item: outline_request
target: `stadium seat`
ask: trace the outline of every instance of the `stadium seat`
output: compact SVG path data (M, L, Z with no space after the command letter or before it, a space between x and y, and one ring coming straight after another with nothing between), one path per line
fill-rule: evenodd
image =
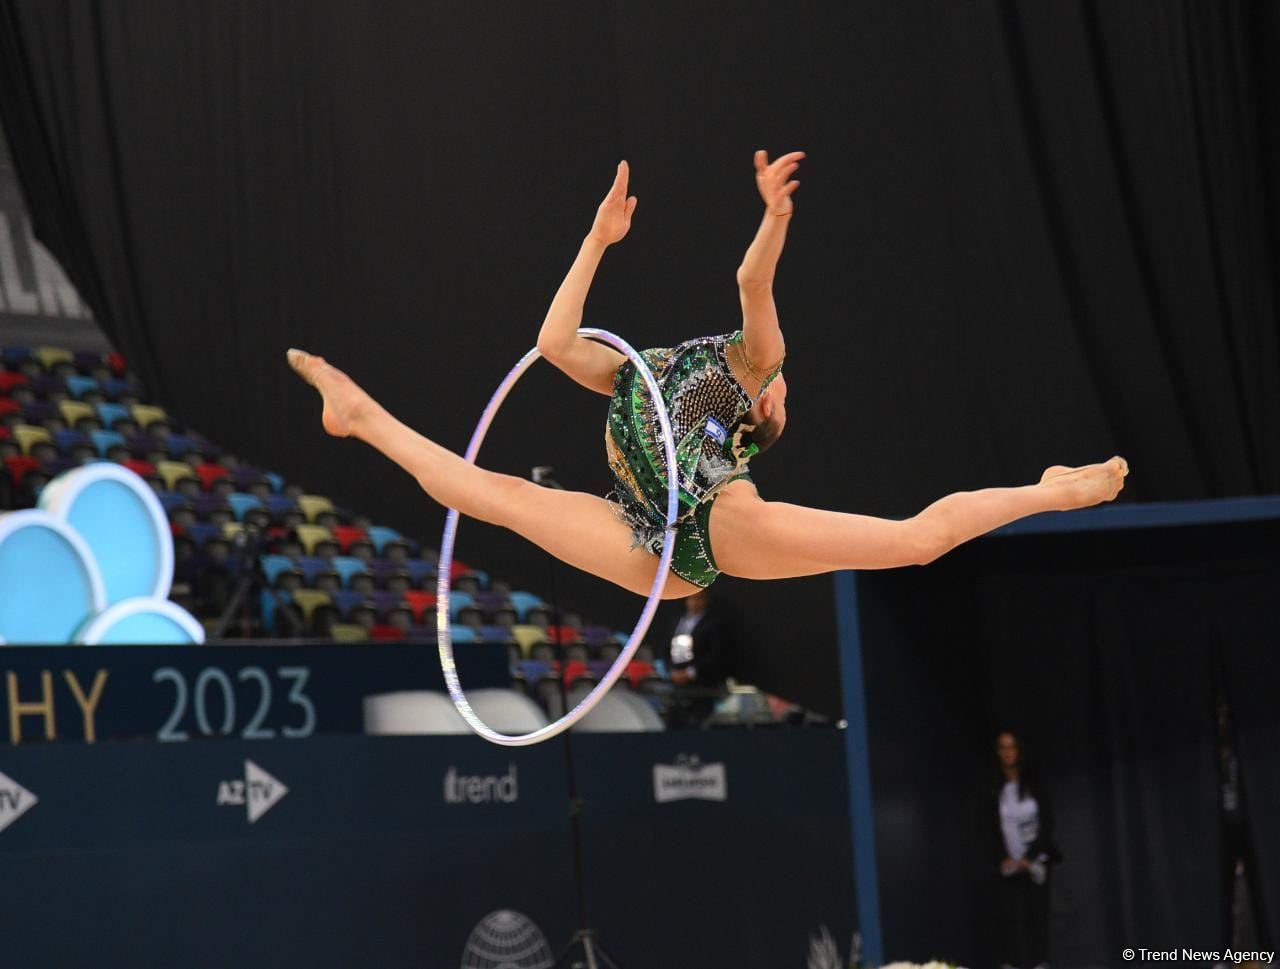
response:
M382 557L384 547L390 542L400 539L400 533L392 528L384 526L372 526L367 530L369 539L373 542L376 554Z
M227 495L224 500L232 509L237 520L243 521L247 511L251 509L260 508L262 504L259 499L254 496L238 492L234 492Z
M365 603L365 596L359 592L349 591L341 591L331 594L331 599L338 610L341 617L345 620L349 619L353 610Z
M323 526L303 523L296 526L294 532L302 543L308 555L316 555L318 549L322 543L330 543L333 547L335 555L339 548L329 529Z
M365 530L357 526L347 525L338 525L331 528L334 537L339 543L343 555L348 555L352 543L358 540L366 538Z
M95 391L100 393L101 389L96 378L76 374L66 377L65 382L68 391L78 400L83 400L87 393Z
M112 447L125 447L124 437L116 431L104 430L89 431L89 436L98 450L99 455L105 457Z
M360 643L367 642L369 638L368 631L358 625L340 622L332 625L329 631L330 636L335 642L352 643Z
M68 399L59 402L59 412L69 428L75 428L78 422L85 419L92 419L95 423L99 423L97 410L94 406L81 401Z
M6 346L0 353L0 360L6 368L16 369L24 362L31 358L32 353L29 347Z
M532 647L536 644L546 642L545 630L541 627L530 625L516 625L510 628L511 635L515 638L525 655L529 657Z
M545 605L539 597L530 593L521 591L513 591L508 594L508 599L511 605L515 610L519 623L528 625L528 616L530 611L536 609L544 609Z
M313 616L318 607L331 605L332 601L329 593L320 590L309 588L301 588L292 593L293 601L301 610L308 627L312 624Z
M333 501L325 496L310 494L305 494L298 497L297 502L298 507L302 510L308 522L314 523L318 515L323 512L331 512L335 511Z
M407 630L393 625L378 622L369 628L369 638L374 641L400 641L406 638Z
M332 568L340 578L343 588L350 588L351 577L366 570L365 563L360 559L343 555L335 557L330 563Z
M51 370L57 365L64 363L74 366L72 353L68 350L62 348L43 346L32 349L32 357L40 362L46 371Z
M40 442L52 444L53 440L50 433L47 429L29 424L18 424L12 428L13 439L18 443L24 454L30 454L32 447Z
M154 405L134 404L131 408L132 415L142 429L149 429L156 423L169 424L167 412L162 408Z
M427 624L433 617L433 613L429 616L426 610L434 610L436 599L435 594L422 590L411 590L402 593L403 599L409 606L413 614L415 622L419 624Z
M228 469L219 464L203 462L196 465L193 470L205 491L213 490L215 484L220 479L228 477L229 473ZM228 482L228 494L234 490L232 483Z
M475 630L469 627L451 624L450 629L450 636L454 644L473 643L480 641Z
M460 610L473 605L473 601L469 595L465 593L452 593L449 598L449 608L451 620L456 621Z
M168 490L186 493L193 490L192 485L197 493L200 489L200 483L190 466L184 462L180 462L169 460L163 460L156 463L157 471L163 479Z
M260 555L259 561L265 577L269 585L274 585L280 573L290 570L295 568L293 561L286 556L275 554Z
M15 488L21 487L27 474L40 468L40 464L36 459L25 455L16 455L5 458L5 464L12 482Z
M22 407L19 402L9 397L0 397L0 418L12 414L17 414L22 411Z

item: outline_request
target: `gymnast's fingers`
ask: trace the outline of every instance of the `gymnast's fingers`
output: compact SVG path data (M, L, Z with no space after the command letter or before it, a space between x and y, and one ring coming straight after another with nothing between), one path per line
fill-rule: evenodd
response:
M755 168L758 174L764 172L767 167L767 154L765 150L761 149L756 151L753 159Z

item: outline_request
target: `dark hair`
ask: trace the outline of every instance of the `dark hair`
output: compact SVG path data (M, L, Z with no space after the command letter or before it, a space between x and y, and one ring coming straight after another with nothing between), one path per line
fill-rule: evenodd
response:
M760 454L766 452L781 436L783 425L777 417L776 413L758 423L750 430L745 432L743 436L744 442L755 444Z
M1038 772L1028 756L1027 747L1019 731L1007 728L996 730L995 739L998 747L999 737L1006 734L1012 737L1018 749L1018 759L1017 763L1018 777L1019 799L1025 799L1030 795L1034 795L1038 786ZM993 751L993 783L994 791L998 795L1006 782L1000 761L998 752Z

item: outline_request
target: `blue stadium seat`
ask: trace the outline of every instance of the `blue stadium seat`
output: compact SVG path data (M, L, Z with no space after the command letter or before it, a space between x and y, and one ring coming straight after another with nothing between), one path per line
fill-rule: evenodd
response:
M336 556L331 562L331 567L339 574L344 588L349 588L352 576L359 573L366 571L366 563L361 559L349 556Z
M450 624L451 638L454 644L467 643L474 643L479 641L475 630L469 627Z
M364 603L365 598L363 594L346 590L331 593L331 599L341 617L345 618L349 616L352 609Z
M291 603L293 599L287 591L279 590L271 590L263 589L260 594L261 615L265 631L269 634L274 635L276 631L276 616L277 606L276 597Z
M108 430L95 430L90 433L93 443L97 448L100 456L106 456L110 448L116 446L125 447L123 435L117 432Z
M294 563L288 556L272 554L261 555L259 560L266 578L269 585L274 585L279 575L283 572L294 568Z
M516 611L518 619L523 624L530 609L545 607L545 603L538 596L522 591L512 591L508 597L511 605Z
M124 419L133 422L133 417L128 407L117 403L100 403L96 405L97 413L104 427L110 429L116 421Z
M65 384L68 391L77 399L82 399L85 394L92 390L100 390L99 385L97 380L92 377L77 375L68 375L65 380Z
M401 538L400 533L394 529L387 526L375 526L370 527L367 531L369 538L374 544L376 554L381 556L383 548L390 542Z
M453 592L450 596L449 607L451 620L455 620L460 610L474 605L474 599L468 594L460 592Z
M220 525L196 522L186 527L185 534L198 548L203 546L214 537L222 538L222 529Z
M243 521L245 513L250 510L262 507L262 502L255 496L238 492L233 492L225 496L226 503L232 508L237 520Z

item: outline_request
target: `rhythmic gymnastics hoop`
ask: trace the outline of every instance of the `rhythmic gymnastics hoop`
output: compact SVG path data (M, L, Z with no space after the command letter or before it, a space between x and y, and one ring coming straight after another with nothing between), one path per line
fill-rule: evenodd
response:
M450 622L450 591L453 550L459 519L459 511L449 508L440 546L437 593L437 633L441 664L448 691L459 713L474 732L490 742L505 746L528 746L555 737L585 717L612 687L634 655L650 625L662 593L674 548L679 489L675 445L668 414L656 381L642 357L623 339L604 329L585 327L578 330L578 335L609 344L627 357L644 380L658 419L668 471L667 513L663 544L653 585L640 616L624 648L600 682L574 707L552 723L526 734L510 735L496 732L478 716L467 699L458 675L453 653ZM481 415L464 456L468 462L474 463L491 423L512 387L541 355L536 347L526 353L509 372L493 394Z

